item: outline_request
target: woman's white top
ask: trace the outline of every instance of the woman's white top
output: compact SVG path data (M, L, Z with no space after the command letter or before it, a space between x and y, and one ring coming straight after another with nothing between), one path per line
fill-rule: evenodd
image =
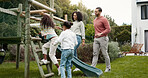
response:
M82 21L78 22L80 21L74 21L73 24L70 29L76 34L82 36L82 39L85 39L85 27L83 22Z

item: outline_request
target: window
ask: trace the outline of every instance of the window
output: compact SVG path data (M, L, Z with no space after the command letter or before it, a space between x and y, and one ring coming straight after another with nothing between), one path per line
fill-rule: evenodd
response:
M148 19L148 5L142 5L141 8L141 19Z

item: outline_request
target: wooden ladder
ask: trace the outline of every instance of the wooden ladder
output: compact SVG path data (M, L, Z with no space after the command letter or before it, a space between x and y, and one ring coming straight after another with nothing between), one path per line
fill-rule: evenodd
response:
M31 45L33 53L34 56L37 64L42 78L50 77L54 75L54 74L51 70L50 63L52 62L48 61L47 64L44 64L44 63L40 61L38 54L40 52L42 52L42 45L41 41L42 39L41 38L31 37ZM49 74L45 74L43 69L42 66L42 65L46 65L46 66L48 73ZM36 47L36 45L39 45L39 47ZM38 44L35 44L36 43Z

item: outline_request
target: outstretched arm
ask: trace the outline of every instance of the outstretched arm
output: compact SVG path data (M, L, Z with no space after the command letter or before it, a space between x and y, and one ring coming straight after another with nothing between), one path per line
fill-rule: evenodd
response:
M62 30L64 29L58 26L55 26L55 29L59 29Z

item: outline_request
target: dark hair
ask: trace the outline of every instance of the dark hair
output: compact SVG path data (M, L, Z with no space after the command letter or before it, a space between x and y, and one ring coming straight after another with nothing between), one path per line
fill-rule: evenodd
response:
M102 12L102 8L100 7L95 8L98 9L99 12Z
M72 13L72 20L75 21L73 17L74 13L76 13L77 17L78 22L79 21L82 21L83 17L81 12L76 12L76 11Z
M66 28L70 29L73 24L73 23L66 21L62 24L65 26L66 26Z
M43 15L43 17L40 22L41 26L44 26L44 29L46 25L48 29L49 26L50 27L54 28L55 24L54 26L54 23L50 17L51 16L45 15Z

